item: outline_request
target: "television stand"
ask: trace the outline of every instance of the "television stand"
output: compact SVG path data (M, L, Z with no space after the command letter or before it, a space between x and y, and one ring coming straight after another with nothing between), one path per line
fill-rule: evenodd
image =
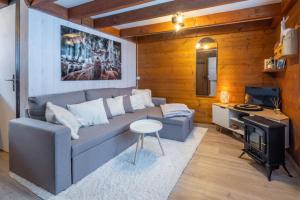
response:
M285 115L283 113L277 114L271 109L264 108L262 111L248 111L238 110L233 107L237 104L230 104L214 103L212 106L212 113L213 123L220 127L220 128L224 128L242 136L244 135L244 121L240 119L243 116L259 116L285 125L285 148L289 148L290 147L289 136L289 118Z

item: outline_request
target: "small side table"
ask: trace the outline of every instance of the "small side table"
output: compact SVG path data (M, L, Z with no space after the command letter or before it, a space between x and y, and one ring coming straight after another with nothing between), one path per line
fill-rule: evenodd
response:
M156 133L155 134L156 136L162 152L162 155L164 155L164 151L160 140L159 132L163 127L162 123L160 121L149 119L145 119L143 120L139 120L134 122L130 124L130 130L134 133L139 134L139 136L136 145L136 149L134 158L133 163L134 165L136 162L137 153L138 149L140 140L141 142L141 149L143 149L144 138L146 134Z

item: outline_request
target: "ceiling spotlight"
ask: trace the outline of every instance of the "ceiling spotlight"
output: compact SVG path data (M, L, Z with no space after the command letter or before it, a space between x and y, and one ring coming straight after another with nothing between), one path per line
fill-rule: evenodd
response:
M177 15L177 23L182 24L184 21L184 17L181 13Z
M173 16L172 17L172 22L174 25L176 31L177 31L181 30L184 26L184 17L182 13L179 12L177 13Z
M175 30L178 31L182 29L180 28L182 28L180 24L175 24Z

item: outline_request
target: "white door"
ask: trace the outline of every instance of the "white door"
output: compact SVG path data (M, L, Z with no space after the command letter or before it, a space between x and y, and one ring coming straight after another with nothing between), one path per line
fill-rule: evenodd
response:
M9 120L15 118L16 114L16 96L13 84L15 84L11 81L6 81L13 79L13 76L15 76L15 16L16 8L14 4L7 7L0 9L0 71L0 149L8 152L8 126Z

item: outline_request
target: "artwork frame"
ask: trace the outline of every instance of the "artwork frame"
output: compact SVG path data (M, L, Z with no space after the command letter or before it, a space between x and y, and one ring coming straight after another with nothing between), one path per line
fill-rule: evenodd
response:
M120 42L109 39L96 35L72 28L65 26L61 25L60 29L61 43L60 55L61 69L61 81L72 81L95 80L122 80L122 51L121 53L122 45Z
M278 70L279 69L284 69L286 66L286 59L279 59L276 64Z

